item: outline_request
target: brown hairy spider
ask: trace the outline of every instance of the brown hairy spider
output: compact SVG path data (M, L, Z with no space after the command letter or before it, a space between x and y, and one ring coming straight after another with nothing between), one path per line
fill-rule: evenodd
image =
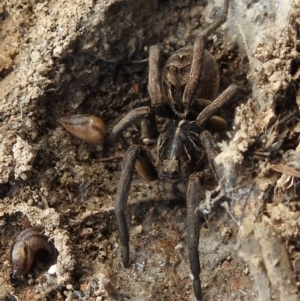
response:
M205 154L217 182L221 176L220 169L214 161L217 152L210 132L204 129L205 124L216 124L220 127L226 127L226 120L212 115L234 96L238 88L234 84L227 88L220 96L215 99L219 85L219 74L218 67L214 58L205 48L205 39L227 20L229 0L225 0L222 15L196 37L195 45L181 48L174 53L166 63L161 76L159 67L160 57L160 49L157 45L150 47L149 58L149 92L151 100L151 105L137 108L128 113L113 129L111 139L119 138L127 148L127 144L121 133L132 124L142 120L142 134L145 141L154 137L157 132L155 120L155 115L171 119L158 139L156 156L157 160L155 164L152 163L145 149L139 145L131 145L127 150L123 163L123 167L115 201L115 209L122 246L122 258L124 266L128 267L130 262L129 253L129 233L126 215L127 200L135 168L144 180L149 181L162 180L170 183L175 187L183 184L187 187L186 191L187 213L187 240L194 292L196 300L201 300L200 266L198 249L199 241L199 201L204 198L204 190L201 186L201 171L196 169Z

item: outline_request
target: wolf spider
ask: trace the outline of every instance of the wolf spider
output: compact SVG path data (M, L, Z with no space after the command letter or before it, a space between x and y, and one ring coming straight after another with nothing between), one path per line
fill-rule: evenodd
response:
M150 181L161 180L172 183L173 187L187 184L186 194L187 210L187 241L194 293L196 300L201 300L200 266L198 249L199 239L199 204L204 194L203 187L201 190L201 173L197 169L198 163L206 156L217 182L221 176L220 169L214 161L217 152L210 132L203 127L214 125L222 128L226 127L226 120L213 115L228 101L236 94L238 88L234 84L227 88L219 97L215 98L219 88L219 74L218 67L214 58L205 48L205 42L208 36L226 21L228 12L229 0L225 0L222 15L197 36L194 46L186 46L176 51L166 63L161 76L159 64L160 60L160 47L157 45L150 47L149 56L149 90L151 105L137 108L128 113L113 129L111 139L119 138L128 149L125 156L120 180L118 184L115 202L115 210L122 247L122 258L124 267L128 267L130 262L129 247L129 233L126 215L127 200L135 168L143 180ZM153 164L145 149L139 145L128 145L121 133L131 125L140 121L145 125L142 129L143 139L147 141L155 136L156 130L155 115L171 119L159 137L157 145L157 162Z

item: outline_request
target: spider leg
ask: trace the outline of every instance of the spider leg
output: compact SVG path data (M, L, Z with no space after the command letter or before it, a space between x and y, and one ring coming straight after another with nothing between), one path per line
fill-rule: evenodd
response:
M206 38L210 35L226 21L228 13L229 5L229 1L231 0L225 0L223 6L223 11L220 17L216 20L200 33L200 35L204 36Z
M155 142L156 137L157 139L158 133L156 119L153 111L152 111L149 116L148 118L143 118L141 121L141 137L142 141L146 144L154 144Z
M159 45L155 45L150 47L149 52L149 75L148 88L151 100L151 105L153 108L160 107L164 104L161 83L160 81L161 79L159 68L160 55L161 51Z
M118 184L116 197L115 202L115 212L122 245L122 258L124 267L129 267L129 233L127 221L126 216L126 209L128 196L135 168L138 170L139 174L144 173L149 176L148 180L156 180L156 171L150 160L145 156L145 151L141 147L136 145L132 145L127 151L124 158L121 176Z
M190 176L187 191L187 243L189 254L189 258L191 271L192 275L193 285L194 294L197 301L201 300L201 292L200 269L199 253L198 249L200 233L199 226L199 206L200 200L205 197L204 193L201 189L201 173L197 173Z
M172 118L173 114L167 107L164 99L164 95L161 82L162 78L160 71L160 64L161 50L159 45L152 45L149 50L149 70L148 89L150 97L151 103L151 107L156 114L162 117Z
M194 294L197 301L201 299L201 291L200 270L201 272L199 257L199 253L198 249L200 233L199 228L199 219L200 211L199 207L200 201L205 199L205 192L201 185L201 172L192 174L189 178L187 193L187 242L189 254L190 266L193 278L193 284ZM216 164L214 160L218 153L215 144L211 135L209 131L203 131L199 137L202 145L206 154L207 158L210 163L214 176L218 183L222 176L222 168Z
M215 158L218 154L217 149L212 136L210 132L208 131L203 131L200 135L199 137L203 148L207 158L210 164L211 169L213 172L214 177L217 183L218 182L219 182L222 176L222 171L220 167L220 166L215 163Z
M187 114L192 103L193 96L197 88L200 83L199 82L201 72L201 68L204 54L205 50L205 42L208 36L211 34L226 21L228 13L229 4L229 0L224 1L223 11L222 15L198 35L197 34L196 38L193 51L193 58L191 66L190 74L186 85L184 91L182 103L186 107L185 114Z
M224 91L222 93L219 97L215 99L212 103L202 110L196 119L196 123L199 127L203 126L205 122L207 122L210 117L227 102L237 93L238 89L237 85L232 84Z
M147 118L152 110L148 107L141 107L135 109L131 111L114 126L111 133L111 136L108 138L113 141L118 137L120 136L122 132L128 128L131 124L136 122L142 119L143 118Z
M146 144L150 140L156 138L158 132L157 129L156 120L153 112L150 107L144 106L135 109L131 111L113 127L109 140L112 144L117 138L120 139L125 149L128 149L128 145L121 133L128 128L132 124L136 123L140 121L141 123L141 137Z
M190 73L184 90L182 102L185 108L185 114L187 114L192 103L193 96L199 84L202 84L199 82L201 71L201 67L204 55L205 49L205 37L200 34L196 38L194 45L193 54L193 58L192 60Z
M210 130L215 131L222 131L226 130L227 126L227 123L225 119L217 115L214 115L207 121L208 127ZM201 99L196 99L194 100L193 111L194 109L193 113L198 112L198 114L206 107L210 105L213 101L199 98Z

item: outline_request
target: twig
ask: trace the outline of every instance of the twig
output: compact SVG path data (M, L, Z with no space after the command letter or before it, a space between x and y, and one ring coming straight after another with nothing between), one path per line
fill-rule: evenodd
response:
M122 159L125 157L122 155L118 155L114 156L105 158L98 159L95 161L102 162L106 162L111 161L117 159Z

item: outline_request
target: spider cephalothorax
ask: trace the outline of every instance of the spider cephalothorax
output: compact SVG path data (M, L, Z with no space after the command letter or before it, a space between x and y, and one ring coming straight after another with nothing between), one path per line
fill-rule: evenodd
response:
M190 105L182 100L189 95L184 94L186 85L189 78L193 56L193 46L186 46L174 52L167 62L164 68L162 78L162 87L166 94L166 100L168 104L177 116L185 116L189 109L194 103L193 99L201 98L207 100L213 100L216 96L219 86L219 72L218 67L214 58L208 51L204 51L201 69L201 84L197 89L192 96Z
M149 48L149 91L151 103L151 107L140 107L129 112L112 130L111 140L120 138L127 149L123 164L121 177L118 185L115 203L115 209L122 246L122 258L124 266L128 267L130 262L129 249L129 233L126 216L127 200L133 175L135 169L145 181L153 181L158 179L169 182L174 186L182 184L186 185L187 219L187 239L195 299L201 300L200 266L198 249L199 239L199 204L204 193L200 180L202 176L199 163L204 156L209 163L216 181L221 177L221 172L214 160L217 153L211 134L207 129L212 129L211 124L218 124L217 128L226 128L226 120L213 115L237 93L237 86L231 85L220 96L215 99L219 84L219 74L216 62L211 54L204 49L205 41L207 37L226 21L229 4L229 0L225 0L223 14L206 29L196 36L196 40L193 47L184 47L175 52L167 62L161 76L159 67L160 55L160 47L156 45ZM149 141L157 138L155 115L171 119L158 138L155 163L151 161L145 149L139 145L131 145L129 148L121 133L132 124L142 121L142 139Z

